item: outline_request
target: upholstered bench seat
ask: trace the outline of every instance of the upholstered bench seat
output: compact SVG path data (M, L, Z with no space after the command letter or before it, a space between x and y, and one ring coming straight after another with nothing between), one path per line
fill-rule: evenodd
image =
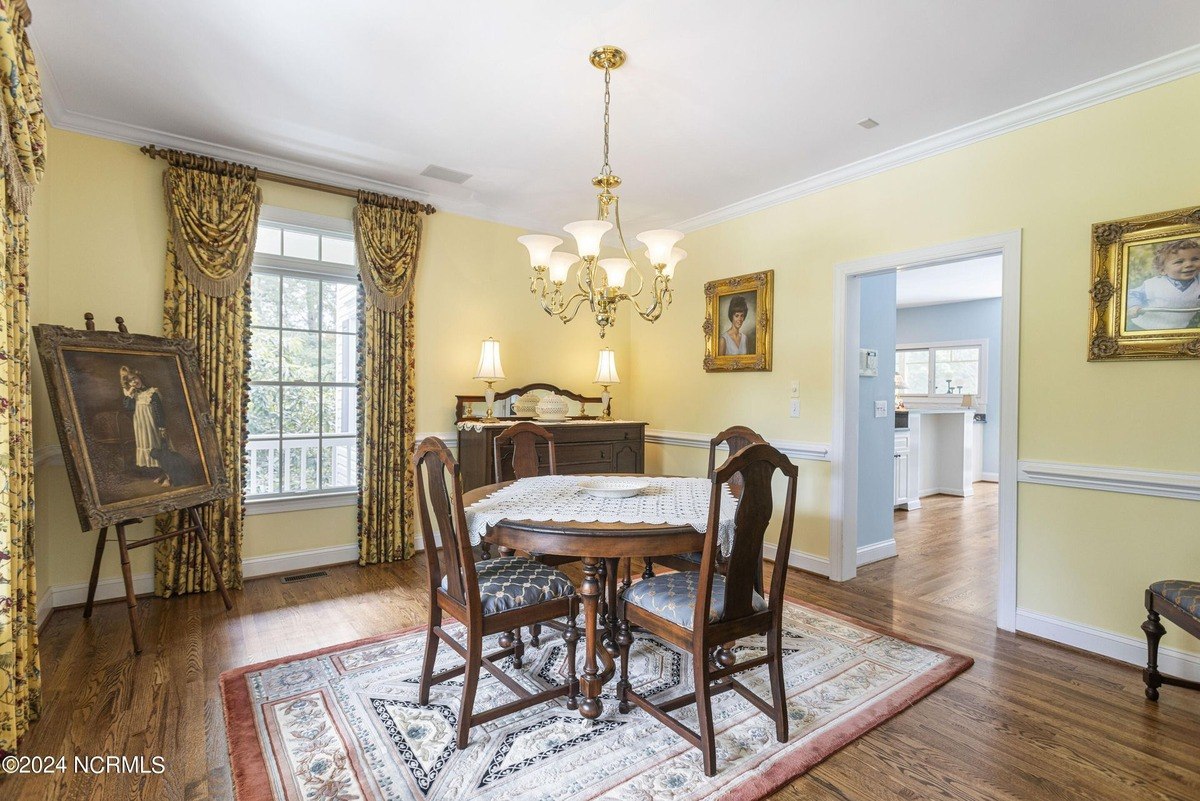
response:
M1150 591L1167 601L1179 607L1193 616L1200 618L1200 582L1184 580L1166 580L1150 584Z
M489 615L572 595L576 592L569 576L554 568L527 558L515 556L504 556L475 563L483 614ZM441 581L442 590L448 589L448 576Z
M637 606L678 625L691 629L699 588L700 573L696 571L683 571L645 579L632 585L624 594L625 603ZM725 593L725 577L714 574L709 619L714 622L720 620L724 616ZM754 611L764 611L768 608L767 601L756 591L751 599Z

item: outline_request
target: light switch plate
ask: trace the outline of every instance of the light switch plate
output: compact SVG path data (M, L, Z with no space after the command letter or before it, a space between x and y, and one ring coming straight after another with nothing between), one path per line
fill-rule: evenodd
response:
M790 382L790 397L795 398L799 398L800 383L797 379Z
M874 377L878 376L878 351L871 349L860 349L859 354L859 376L864 377Z
M887 401L875 401L874 408L876 418L882 418L886 417L888 413L887 406L888 406Z
M796 418L800 416L800 402L798 398L793 398L790 403L790 415L792 418Z

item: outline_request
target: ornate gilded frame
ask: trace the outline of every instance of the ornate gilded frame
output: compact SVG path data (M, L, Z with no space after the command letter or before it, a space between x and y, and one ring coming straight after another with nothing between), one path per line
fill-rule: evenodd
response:
M703 364L706 372L749 371L770 371L772 367L773 283L774 270L768 270L705 283L706 317L702 328L706 341L706 353ZM756 292L755 354L725 356L718 355L722 324L720 317L720 298L727 295L751 292Z
M1127 326L1128 258L1130 247L1187 238L1200 238L1200 206L1098 223L1092 226L1092 282L1090 292L1092 303L1089 333L1088 361L1200 358L1200 328L1164 330L1130 331Z
M88 331L53 325L36 325L33 329L54 418L81 527L85 531L191 507L232 495L233 489L227 476L216 436L216 426L198 368L195 342L111 331ZM86 442L63 354L66 350L84 350L104 353L173 356L178 369L193 433L196 438L204 479L202 484L177 488L164 488L163 492L102 504Z

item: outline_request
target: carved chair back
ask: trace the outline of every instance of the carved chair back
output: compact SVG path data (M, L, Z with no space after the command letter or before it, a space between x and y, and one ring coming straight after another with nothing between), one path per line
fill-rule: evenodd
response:
M707 475L711 477L716 467L716 454L718 446L724 443L728 446L728 452L731 457L747 445L767 443L765 439L751 428L744 426L733 426L717 434L710 442L708 468ZM742 478L739 473L730 480L730 488L735 497L740 497L742 486Z
M443 577L446 577L445 593L459 603L471 607L479 603L476 569L464 513L462 484L459 466L443 441L436 437L428 437L418 444L413 456L418 510L428 568L431 595L435 598ZM440 551L434 534L441 534L442 546Z
M720 549L717 533L719 527L722 486L736 476L742 478L742 492L735 516L732 548L728 561L724 564L725 586L724 612L721 623L753 615L753 593L761 570L763 542L773 514L772 480L776 471L783 473L787 481L786 496L778 542L779 553L789 553L793 529L798 470L789 459L769 444L760 443L746 446L713 472L708 528L701 565L700 587L692 631L700 632L707 624L711 601L713 578L718 572L717 561ZM769 606L772 616L781 612L787 569L776 569L772 578Z
M511 443L513 448L512 461L513 474L515 479L538 476L540 468L537 448L540 441L545 441L548 453L549 475L557 475L557 469L555 453L554 436L551 432L533 422L523 421L512 425L496 436L493 442L495 474L498 481L504 479L501 461L501 451Z

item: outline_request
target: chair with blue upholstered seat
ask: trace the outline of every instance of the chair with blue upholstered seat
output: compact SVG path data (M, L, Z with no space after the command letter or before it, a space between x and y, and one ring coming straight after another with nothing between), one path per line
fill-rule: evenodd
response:
M419 690L419 703L428 705L431 686L460 675L464 675L456 745L465 749L471 727L558 697L566 697L568 707L575 708L578 685L575 673L575 651L579 635L575 622L579 602L570 578L555 568L524 557L507 556L476 563L466 527L460 469L444 443L434 436L421 441L413 456L419 516L428 568L429 588L429 620ZM512 655L514 666L520 669L524 648L520 639L484 655L483 637L518 630L521 626L550 622L566 617L563 639L566 644L567 682L562 686L533 694L499 669L497 660ZM473 707L481 666L517 695L518 700L475 714ZM434 674L433 670L440 640L465 659L464 665ZM466 625L465 645L452 638L442 627L443 615L448 615ZM442 547L437 546L436 534L441 535Z
M622 713L637 705L702 751L705 775L716 775L716 757L711 697L733 689L774 720L777 740L787 742L788 726L782 659L782 618L786 568L774 570L770 594L765 598L755 586L755 578L761 571L763 541L773 510L772 479L777 470L788 479L777 548L788 554L792 535L798 470L788 458L767 443L743 447L713 473L707 532L699 569L643 579L626 590L621 599L621 616L618 638L621 677L616 688ZM692 655L695 691L656 704L633 692L628 677L633 624ZM741 482L741 496L735 516L731 551L723 570L718 570L720 506L723 486L736 476ZM726 665L712 662L709 654L722 646L753 635L765 635L765 655ZM760 698L733 677L738 672L766 665L771 687L771 703ZM699 732L693 731L667 713L695 702L698 709Z
M1148 650L1148 662L1143 674L1146 698L1156 702L1159 697L1159 686L1168 685L1200 690L1200 682L1162 675L1158 669L1158 652L1159 642L1166 631L1159 618L1165 617L1193 636L1200 638L1200 581L1180 580L1167 580L1152 583L1145 593L1145 605L1148 615L1142 626L1147 638Z
M710 440L708 466L706 476L711 477L716 466L716 457L718 446L726 445L730 457L748 445L766 443L765 439L751 428L738 425L723 430ZM653 561L672 570L698 570L702 555L698 552L656 557ZM735 475L729 482L730 493L736 498L740 498L742 487L741 477ZM652 560L646 557L643 578L649 578L654 575ZM755 588L762 592L761 575Z

